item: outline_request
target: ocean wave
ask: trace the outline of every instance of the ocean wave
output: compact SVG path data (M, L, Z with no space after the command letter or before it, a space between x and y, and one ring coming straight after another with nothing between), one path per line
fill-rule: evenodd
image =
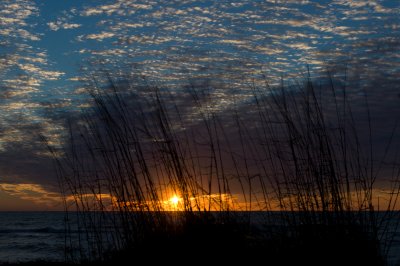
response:
M63 228L45 227L42 227L38 228L9 228L5 229L5 228L0 229L0 234L20 233L52 233L56 234L60 233L64 233L67 231Z
M72 234L84 233L97 232L108 233L112 232L116 230L115 228L109 228L100 230L98 229L67 229L63 228L45 227L40 227L38 228L1 228L0 231L0 235L3 234L12 234L25 233L23 234L36 233L57 234L65 234L63 233Z

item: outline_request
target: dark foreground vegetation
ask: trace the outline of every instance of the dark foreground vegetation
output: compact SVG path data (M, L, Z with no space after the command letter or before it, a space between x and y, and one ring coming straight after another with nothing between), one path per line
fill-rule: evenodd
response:
M70 119L69 146L61 150L50 146L55 158L65 199L66 211L77 211L78 229L67 223L66 262L71 263L130 265L143 261L147 263L189 264L188 260L206 264L242 262L253 265L385 265L399 219L394 211L399 193L399 178L396 163L384 161L397 131L388 132L388 148L378 152L373 151L373 130L367 98L361 97L343 82L330 77L320 84L313 83L310 78L298 84L290 86L251 88L251 97L240 95L221 103L221 91L194 85L173 91L133 78L129 80L108 79L107 85L86 84L94 106L79 119ZM387 192L382 206L377 205L377 187ZM390 168L392 174L382 183L378 182L382 170Z

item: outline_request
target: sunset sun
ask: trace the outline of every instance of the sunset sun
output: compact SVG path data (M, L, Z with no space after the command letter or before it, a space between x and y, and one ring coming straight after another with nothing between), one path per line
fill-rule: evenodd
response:
M176 207L180 201L180 198L178 196L174 195L170 200L170 201L174 207Z

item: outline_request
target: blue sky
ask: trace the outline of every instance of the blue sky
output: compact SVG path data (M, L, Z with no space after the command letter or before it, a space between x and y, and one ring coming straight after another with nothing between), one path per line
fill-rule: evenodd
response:
M146 77L172 86L190 79L208 78L228 88L215 93L217 106L221 112L229 105L229 95L235 93L244 101L249 97L248 86L251 82L263 83L262 75L266 75L272 85L283 77L288 80L302 76L309 64L313 77L317 78L327 69L340 74L347 68L348 79L366 86L373 83L392 84L399 79L400 55L400 2L371 0L363 1L351 0L319 1L275 0L253 1L203 1L185 0L179 1L101 0L2 0L0 6L0 86L4 94L0 97L0 183L9 188L1 193L29 198L33 195L23 196L18 190L18 184L34 184L33 188L41 191L41 197L50 197L55 177L49 173L49 159L37 139L37 133L47 136L57 143L63 145L64 113L77 112L86 106L86 98L81 89L96 68L105 68L111 70L137 68ZM392 98L382 89L374 94Z

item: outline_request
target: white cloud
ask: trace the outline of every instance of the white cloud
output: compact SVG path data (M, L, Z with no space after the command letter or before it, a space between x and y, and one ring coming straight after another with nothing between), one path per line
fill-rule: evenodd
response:
M56 24L58 23L52 22L48 22L47 24L51 30L55 31L59 30L60 27L58 27L60 26Z
M107 38L111 38L111 37L115 36L115 34L111 32L107 32L103 31L103 32L96 34L92 34L86 35L86 39L97 40L97 41L101 41Z
M78 28L82 26L81 24L71 23L64 23L63 25L62 23L62 28L65 29L73 29Z
M95 8L89 8L85 10L82 14L82 15L87 16L89 16L101 14L103 13L103 10L102 10Z
M82 26L81 24L73 23L68 23L60 21L55 21L57 22L48 22L47 24L52 31L57 31L61 29L74 29L78 28Z

